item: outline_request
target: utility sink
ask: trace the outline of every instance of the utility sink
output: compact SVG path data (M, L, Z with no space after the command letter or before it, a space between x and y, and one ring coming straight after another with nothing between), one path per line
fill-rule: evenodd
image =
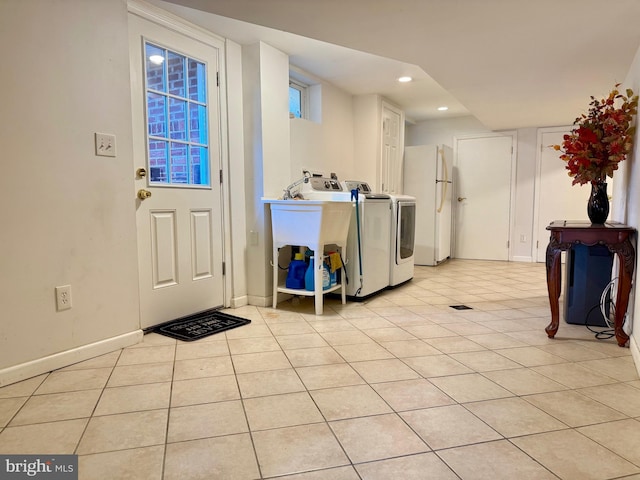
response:
M342 245L346 244L353 205L350 201L304 200L274 200L264 199L265 203L270 203L272 222L272 230L274 246L293 245L307 246L313 250L312 245L338 244Z
M281 200L262 198L263 202L270 205L272 224L273 246L273 263L274 267L273 278L274 285L273 292L273 309L277 304L278 292L296 295L314 295L316 316L323 314L323 294L340 288L342 293L342 304L346 303L346 286L344 282L326 291L322 290L322 262L315 261L314 281L315 289L312 293L305 290L284 288L278 285L278 252L280 248L287 245L298 246L305 246L314 251L323 253L326 245L336 245L341 251L346 252L346 246L353 205L350 201L312 200Z
M302 194L305 200L319 200L339 202L351 202L351 191L312 191L310 192L303 192Z

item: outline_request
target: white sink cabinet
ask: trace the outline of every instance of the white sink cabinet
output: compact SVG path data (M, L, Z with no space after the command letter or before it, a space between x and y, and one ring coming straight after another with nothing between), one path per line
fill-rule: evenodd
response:
M315 315L323 315L323 295L341 289L342 304L346 304L346 278L343 271L340 283L326 290L322 289L322 261L325 245L335 244L341 252L346 252L347 240L353 205L350 201L307 200L277 200L263 199L264 203L270 203L273 241L273 308L277 308L278 293L286 293L294 295L309 296L315 296ZM279 249L286 245L299 246L305 246L314 251L314 291L308 291L304 289L290 289L278 284L278 257Z

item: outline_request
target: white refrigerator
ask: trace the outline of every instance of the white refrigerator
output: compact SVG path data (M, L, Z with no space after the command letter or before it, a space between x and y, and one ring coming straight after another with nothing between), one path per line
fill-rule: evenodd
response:
M403 183L404 193L416 197L416 216L414 256L416 265L425 265L436 266L451 256L452 202L453 190L452 175L453 149L445 145L422 145L405 147L403 171Z

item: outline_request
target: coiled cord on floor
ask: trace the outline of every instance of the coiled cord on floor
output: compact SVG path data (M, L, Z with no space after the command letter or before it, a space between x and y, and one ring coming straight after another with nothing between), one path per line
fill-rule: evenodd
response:
M615 336L615 324L611 322L611 317L615 318L615 302L611 301L612 296L610 293L619 278L615 277L604 288L600 298L600 302L592 307L587 314L585 320L585 325L588 330L595 334L595 339L609 339ZM600 308L600 313L606 324L605 330L595 330L589 325L587 323L589 316L596 308ZM607 302L609 305L609 315L606 314Z

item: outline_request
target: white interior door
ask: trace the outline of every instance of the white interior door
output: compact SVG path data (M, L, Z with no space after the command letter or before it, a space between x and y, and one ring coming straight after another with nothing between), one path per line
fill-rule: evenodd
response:
M534 257L537 262L545 262L546 249L550 237L546 228L553 220L588 220L587 213L587 203L590 192L590 186L572 185L572 180L565 167L566 163L559 158L560 153L548 146L562 143L564 134L570 132L570 127L565 129L555 129L548 131L540 131L538 137L539 152L538 163L538 177L536 187L536 202L535 211L536 226L535 230L537 237L534 244Z
M133 131L138 243L141 328L145 328L206 309L222 306L224 302L222 205L220 179L220 116L217 79L219 47L208 45L130 12L129 21L132 91ZM141 176L139 168L146 169ZM147 191L150 197L142 199Z
M509 134L456 139L456 176L454 205L456 209L455 216L455 257L467 259L502 260L509 260L510 219L512 190L513 136Z
M381 167L381 191L387 193L396 194L402 192L402 147L404 140L403 135L404 121L402 112L391 106L383 102L382 107L382 144Z

